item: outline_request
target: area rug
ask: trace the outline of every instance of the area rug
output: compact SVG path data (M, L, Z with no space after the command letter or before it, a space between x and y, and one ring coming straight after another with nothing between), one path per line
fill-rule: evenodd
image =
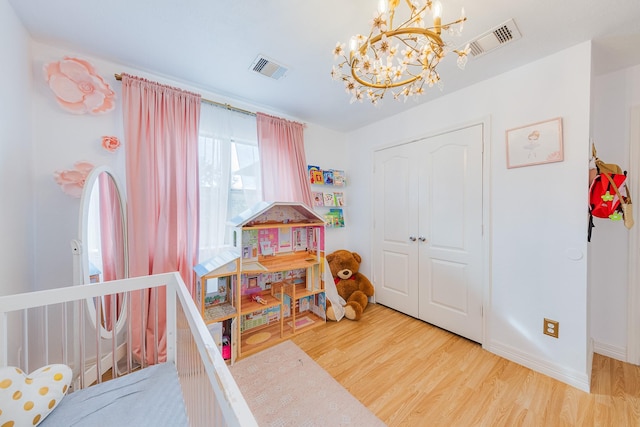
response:
M352 426L367 427L386 426L382 422L303 351L291 341L286 341L235 363L230 370L260 427L283 427L290 426L301 427Z

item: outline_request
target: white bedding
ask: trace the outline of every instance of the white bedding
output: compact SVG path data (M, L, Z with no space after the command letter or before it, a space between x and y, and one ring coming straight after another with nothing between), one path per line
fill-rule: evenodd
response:
M44 419L40 426L50 427L70 426L112 427L131 426L189 426L181 390L176 369L174 363L163 363L143 369L128 375L80 390L65 396L56 409Z

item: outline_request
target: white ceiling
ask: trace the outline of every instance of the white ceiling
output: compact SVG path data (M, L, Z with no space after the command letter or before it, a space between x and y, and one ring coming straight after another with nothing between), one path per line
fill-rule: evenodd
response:
M385 98L383 105L375 107L367 102L350 104L342 83L331 80L330 71L334 62L332 51L337 41L347 42L352 35L367 32L378 0L63 0L8 0L35 40L67 48L77 53L95 56L179 80L221 95L280 112L297 119L341 131L348 131L401 112L416 105L412 99L405 103ZM594 40L594 71L598 74L640 63L640 0L443 0L443 23L457 19L463 6L468 17L462 36L450 42L458 47L513 17L523 37L481 57L470 59L464 72L456 68L454 57L444 59L438 69L444 84L443 90L432 88L417 102L425 102L587 40ZM258 54L262 54L290 68L286 78L273 80L248 69Z

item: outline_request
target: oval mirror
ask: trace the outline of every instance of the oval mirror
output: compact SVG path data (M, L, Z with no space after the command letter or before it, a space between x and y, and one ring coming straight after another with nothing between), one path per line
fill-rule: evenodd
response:
M105 165L92 170L86 180L81 201L80 222L80 237L82 244L82 283L86 285L93 283L110 281L128 278L128 262L125 205L121 188L114 174ZM95 326L100 321L101 335L105 338L111 338L114 326L117 333L125 322L126 311L125 307L126 303L124 293L88 300L89 316Z

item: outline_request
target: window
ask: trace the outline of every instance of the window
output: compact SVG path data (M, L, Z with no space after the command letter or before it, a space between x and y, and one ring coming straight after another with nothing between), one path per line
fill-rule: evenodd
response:
M201 110L199 144L200 206L199 259L203 261L213 256L220 250L231 246L231 230L227 225L227 221L261 200L260 166L257 142L256 120L254 116L203 103Z

